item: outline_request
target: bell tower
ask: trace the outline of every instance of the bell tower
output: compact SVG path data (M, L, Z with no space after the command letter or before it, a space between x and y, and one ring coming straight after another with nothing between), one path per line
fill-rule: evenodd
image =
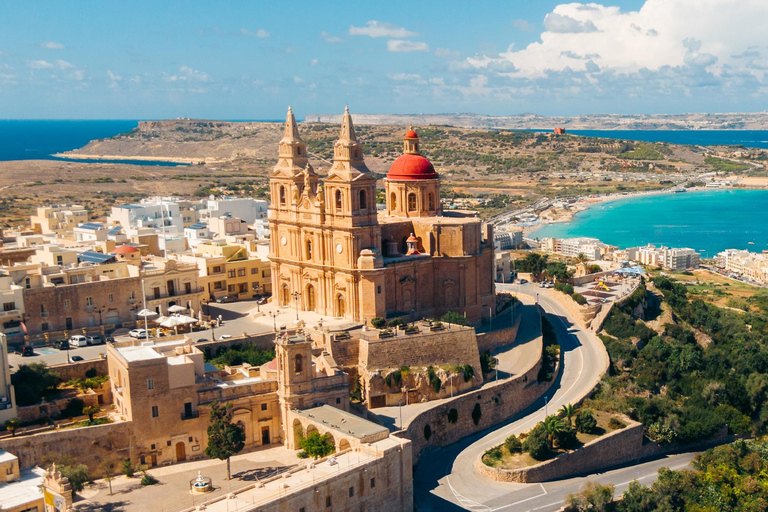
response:
M278 153L278 161L274 168L270 178L270 187L271 197L270 210L290 210L293 205L297 204L302 192L304 183L304 171L308 166L311 172L311 167L308 163L306 145L301 139L293 112L289 105L286 118L283 137L279 142Z
M278 395L282 419L283 433L283 439L290 443L293 439L289 416L290 409L300 409L313 406L312 395L312 364L311 341L302 334L292 335L283 334L277 336L275 342L275 348L278 365Z

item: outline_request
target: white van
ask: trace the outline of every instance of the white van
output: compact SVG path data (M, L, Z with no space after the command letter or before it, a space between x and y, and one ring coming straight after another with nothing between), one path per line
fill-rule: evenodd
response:
M86 336L80 335L74 335L69 338L69 344L74 347L84 347L88 345Z

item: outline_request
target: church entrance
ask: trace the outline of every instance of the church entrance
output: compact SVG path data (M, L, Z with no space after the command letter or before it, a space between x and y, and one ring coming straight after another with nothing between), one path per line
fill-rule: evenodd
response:
M336 300L336 315L337 317L341 317L345 316L346 310L345 305L345 301L343 295L339 294L338 293Z
M184 442L179 442L177 443L176 444L176 456L177 462L182 462L186 460L186 455L185 446Z
M310 284L306 288L306 300L305 305L307 311L315 311L316 307L316 303L315 292L314 286Z

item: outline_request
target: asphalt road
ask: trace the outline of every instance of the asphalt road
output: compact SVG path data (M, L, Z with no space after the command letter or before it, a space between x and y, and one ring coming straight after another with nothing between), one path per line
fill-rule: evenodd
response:
M479 475L474 468L475 460L488 448L499 444L512 433L518 434L529 430L549 414L553 414L564 404L576 402L592 389L607 367L608 361L603 344L594 334L569 321L567 311L557 302L542 296L539 300L556 332L564 355L563 373L544 397L519 415L500 427L476 434L450 446L422 455L414 477L414 493L416 508L420 511L436 511L465 509L483 511L508 510L520 511L529 510L544 511L560 509L567 494L578 491L587 479L575 478L542 484L524 484L496 482ZM620 494L633 479L642 479L646 483L653 480L659 467L685 467L694 455L687 454L630 467L602 474L590 480L616 484ZM535 296L537 288L533 285L515 286L507 285L509 290Z

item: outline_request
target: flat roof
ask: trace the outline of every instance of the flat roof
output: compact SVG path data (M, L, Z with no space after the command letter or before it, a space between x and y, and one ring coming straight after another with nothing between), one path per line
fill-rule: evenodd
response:
M389 429L348 412L328 405L323 405L314 408L295 411L298 415L309 418L315 421L344 432L344 433L356 438L361 439L380 434L384 432L389 433Z
M19 458L17 456L13 454L0 449L0 463L2 462L6 462L14 460Z
M32 469L22 470L20 474L20 479L4 484L0 485L0 502L5 510L16 509L41 499L43 495L40 488L43 482L45 470L36 467Z
M146 345L138 345L140 346L121 347L117 349L126 360L130 362L144 360L163 358L163 356L153 349L152 346Z

